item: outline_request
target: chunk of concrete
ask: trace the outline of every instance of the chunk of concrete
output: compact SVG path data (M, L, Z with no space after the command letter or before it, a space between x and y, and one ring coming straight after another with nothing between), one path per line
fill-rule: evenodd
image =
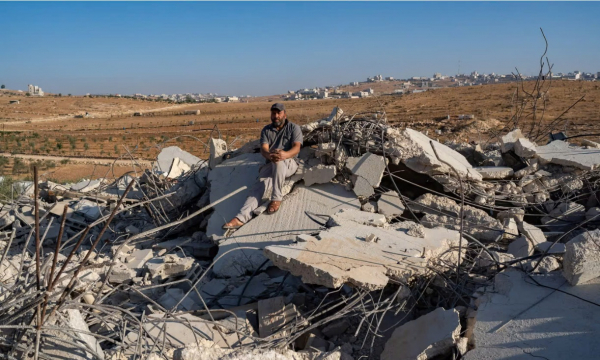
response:
M153 251L150 249L144 249L142 250L138 250L134 251L131 255L126 258L126 263L128 268L133 269L142 269L145 263L153 257Z
M174 158L178 158L186 164L191 167L198 164L203 160L187 152L176 146L171 146L163 149L159 154L157 158L157 161L154 165L154 169L162 173L167 173L171 166L173 162Z
M520 138L515 142L514 143L514 150L516 154L517 155L524 158L531 158L535 156L536 154L536 145L527 139L525 138Z
M205 284L201 285L200 290L200 294L205 302L208 303L223 293L229 284L229 281L222 279L214 279Z
M381 360L412 360L416 359L423 360L430 359L450 352L452 348L458 340L460 336L460 329L459 312L455 310L446 310L441 307L429 313L405 324L395 329L389 340L386 342L384 350L381 356Z
M346 160L346 168L355 176L354 179L357 177L363 178L370 185L375 188L379 187L386 165L386 160L381 156L367 152L362 157L351 157Z
M102 183L102 179L94 180L89 180L85 179L71 186L70 190L85 193L87 193L99 188Z
M586 211L583 205L573 202L561 202L549 212L548 216L542 217L541 222L546 225L552 225L551 231L552 230L558 231L557 227L579 223L585 220L586 216Z
M230 236L222 240L219 244L219 250L213 270L219 277L235 277L253 271L264 262L265 258L262 251L245 249L230 251L236 248L250 246L262 248L270 245L289 244L295 241L297 234L318 232L322 227L317 221L325 223L327 219L308 214L316 214L331 215L342 207L359 209L360 205L354 194L338 184L329 183L307 187L303 185L297 185L291 193L285 198L279 211L271 215L263 214L251 220Z
M360 177L356 177L358 178L354 178L353 182L354 182L353 190L356 195L356 196L361 197L367 198L375 194L375 192L372 186L368 181L367 179Z
M369 201L361 205L361 210L366 212L373 213L377 213L377 203L373 201Z
M531 243L535 246L542 243L546 242L546 238L543 232L537 227L533 225L523 221L518 224L518 228L522 235L529 239Z
M533 174L539 170L539 166L537 162L533 164L528 166L515 172L514 174L514 178L519 179L520 179L528 175L532 175Z
M314 184L322 184L330 182L334 178L336 174L336 166L332 165L324 166L326 165L318 165L312 167L306 171L303 177L304 182L307 187Z
M534 253L534 247L531 241L524 237L525 236L521 236L509 244L508 248L507 253L511 255L515 258L521 258L529 256Z
M125 264L118 262L113 266L111 271L109 275L109 282L115 284L127 283L131 281L135 277L137 276L136 271L130 268Z
M548 287L537 286L524 272L510 268L495 276L495 284L486 288L476 301L477 310L471 340L475 348L467 352L463 358L467 360L498 359L594 359L600 351L600 344L597 340L597 335L600 331L600 313L596 305L577 300L571 294L596 303L600 302L600 279L592 280L584 286L570 286L559 273L554 272L544 276L535 276L536 282ZM557 288L566 293L555 291Z
M592 231L588 231L575 237L566 244L566 251L563 258L563 273L565 277L571 285L578 285L589 281L600 276L600 229L596 229Z
M426 214L421 220L423 226L431 228L438 226L443 226L450 229L460 230L460 205L455 201L449 198L428 193L417 198L410 208L416 212L421 212ZM504 228L500 222L490 216L484 211L465 204L463 216L464 229L471 235L482 241L490 242L495 240L504 233Z
M153 279L165 280L173 276L178 276L185 275L187 271L191 269L195 261L194 258L188 257L182 257L178 254L169 254L162 257L154 258L147 261L145 265Z
M540 259L531 259L523 263L524 270L528 272L534 271L536 273L547 274L555 270L560 269L560 265L557 259L553 256L545 256Z
M177 310L182 311L190 311L202 309L204 307L200 304L198 304L193 301L191 296L187 296L182 302L181 299L186 295L183 290L178 288L170 288L156 301L161 305L167 310L171 310L181 301L181 302L177 308Z
M227 144L224 140L211 138L209 143L210 145L210 152L209 165L210 169L213 169L223 161L223 156L227 151Z
M493 180L510 178L514 173L513 168L507 167L483 166L485 167L475 167L474 170L478 171L482 176L483 180Z
M322 329L322 333L328 338L332 338L336 336L342 335L350 326L349 322L345 319L340 319L330 323Z
M551 163L565 166L569 166L584 170L592 171L600 167L600 149L584 149L579 147L571 146L566 142L558 140L556 140L547 145L537 147L536 152L537 156L545 163Z
M547 251L550 254L564 254L566 250L566 245L562 243L558 243L554 244L555 243L547 241L545 242L539 243L535 245L535 249L540 252L543 253Z
M65 309L67 322L66 325L67 329L64 330L69 331L68 329L80 330L73 332L75 338L81 341L92 351L95 356L90 355L90 358L97 358L101 360L104 359L104 353L101 346L97 339L93 336L88 334L90 330L87 324L80 311L76 309Z
M403 231L390 228L375 227L358 223L334 214L332 218L334 223L338 225L321 232L319 236L321 240L312 240L296 244L267 246L264 251L266 256L273 261L274 265L297 276L301 276L303 282L337 288L346 283L365 289L374 290L383 288L391 277L404 281L412 276L424 272L428 259L439 255L458 243L458 232L442 228L425 229L425 238L419 238L408 235ZM366 242L366 238L371 235L380 239L376 242Z
M501 137L501 149L502 153L509 152L507 151L513 150L516 141L524 137L520 129L516 129Z
M377 202L378 213L385 215L389 219L402 215L405 210L404 205L398 194L394 191L389 191L382 194L380 198Z
M241 155L225 161L213 169L208 176L208 181L210 185L210 203L214 202L243 186L252 187L254 183L258 180L259 172L259 168L266 162L265 158L260 154L250 153ZM207 236L216 241L220 239L224 236L225 232L222 228L222 225L236 216L243 205L249 193L248 188L214 206L214 210L209 218L206 232ZM284 209L286 204L281 205Z
M285 299L283 296L258 301L258 323L259 335L262 339L268 337L277 332L281 328L292 320L295 314L291 314L286 310ZM286 336L282 332L281 336Z
M408 128L402 131L390 127L386 129L386 134L389 140L383 144L387 155L401 161L411 169L417 172L430 175L442 175L453 173L451 168L445 163L448 163L455 168L463 180L473 180L478 181L483 180L481 176L471 165L464 156L449 147L431 139L425 135L415 130ZM440 158L445 162L439 161L432 147L432 142Z
M184 162L180 159L176 157L177 158L174 158L172 163L167 173L166 177L170 179L176 179L178 178L187 172L191 170L191 167Z

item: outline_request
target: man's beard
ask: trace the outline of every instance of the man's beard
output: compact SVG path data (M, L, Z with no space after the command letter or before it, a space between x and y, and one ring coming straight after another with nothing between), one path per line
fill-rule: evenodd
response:
M286 120L284 119L280 120L272 120L272 125L275 127L280 127L283 123Z

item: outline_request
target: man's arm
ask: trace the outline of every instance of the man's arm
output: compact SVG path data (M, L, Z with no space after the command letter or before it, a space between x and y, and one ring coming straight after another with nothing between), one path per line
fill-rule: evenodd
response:
M275 151L276 156L274 162L291 158L295 157L300 151L302 143L300 142L293 142L293 144L292 148L288 151L284 151L280 149L276 150Z
M270 153L270 152L268 143L262 143L261 145L260 152L262 156L269 160L273 161L272 156L274 154Z

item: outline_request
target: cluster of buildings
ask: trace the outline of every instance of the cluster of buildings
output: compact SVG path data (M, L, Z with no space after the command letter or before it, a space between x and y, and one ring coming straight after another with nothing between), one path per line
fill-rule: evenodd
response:
M44 93L41 87L34 85L29 84L28 87L28 92L30 96L44 96Z

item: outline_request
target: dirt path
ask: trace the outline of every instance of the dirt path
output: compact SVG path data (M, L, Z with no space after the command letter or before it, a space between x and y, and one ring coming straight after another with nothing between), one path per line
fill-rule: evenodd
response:
M103 118L112 116L116 116L131 115L137 112L153 112L179 109L188 107L192 104L179 104L165 107L148 109L136 110L130 110L117 112L101 113L89 113L90 118ZM7 121L2 124L8 125L25 124L27 123L56 121L63 120L74 119L74 115L66 115L62 116L54 116L38 118L34 118L25 120L21 120Z
M68 160L72 163L90 164L97 165L110 165L115 164L115 166L132 166L132 160L120 160L101 158L68 157L57 156L39 155L17 154L4 153L0 153L0 156L11 158L19 158L27 160L49 160L59 162L63 160ZM147 160L142 160L136 159L137 164L143 167L151 167L152 162Z

